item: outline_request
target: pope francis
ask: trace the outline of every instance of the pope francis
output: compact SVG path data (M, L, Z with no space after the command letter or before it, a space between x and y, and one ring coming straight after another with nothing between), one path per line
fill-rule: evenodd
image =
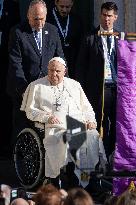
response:
M45 156L45 177L56 178L60 173L60 169L68 163L69 149L68 143L63 143L63 134L67 129L66 116L70 116L86 124L86 133L87 137L85 141L81 147L77 152L78 165L79 169L93 170L98 162L101 154L102 159L106 161L105 154L103 147L102 141L96 129L97 124L95 118L95 114L92 107L87 98L80 84L76 81L72 79L65 77L66 69L66 63L62 58L58 57L54 57L49 61L48 68L48 75L33 82L29 84L24 94L23 101L22 100L21 110L26 112L26 115L29 120L42 123L45 125L45 137L43 141L44 146L46 151Z

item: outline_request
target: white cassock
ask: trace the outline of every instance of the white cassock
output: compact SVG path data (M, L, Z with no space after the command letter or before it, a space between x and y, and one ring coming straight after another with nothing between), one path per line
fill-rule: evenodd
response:
M88 120L96 123L95 116L93 109L86 96L80 84L76 81L72 79L64 77L64 80L60 84L56 86L52 86L48 80L47 76L33 82L28 86L24 95L22 103L21 110L26 112L26 117L32 121L43 123L45 124L45 137L43 141L46 152L45 155L45 176L53 178L57 177L60 173L60 169L67 163L68 149L68 144L63 142L62 137L63 132L67 130L66 115L68 115L82 122L86 122ZM78 163L79 168L83 168L83 166L89 170L94 170L95 167L99 160L100 154L105 162L106 160L105 153L103 147L102 141L97 131L94 129L87 131L87 139L78 151L77 153ZM48 123L48 118L52 115L57 116L62 124L57 124L53 125ZM86 152L86 156L84 155Z

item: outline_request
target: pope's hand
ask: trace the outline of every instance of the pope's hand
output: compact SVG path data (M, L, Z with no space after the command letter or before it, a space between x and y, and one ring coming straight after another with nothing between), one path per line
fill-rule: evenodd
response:
M96 129L96 124L93 122L86 122L87 129L91 129L89 130L93 129Z
M51 124L60 124L61 123L58 118L54 116L50 116L48 119L48 123Z

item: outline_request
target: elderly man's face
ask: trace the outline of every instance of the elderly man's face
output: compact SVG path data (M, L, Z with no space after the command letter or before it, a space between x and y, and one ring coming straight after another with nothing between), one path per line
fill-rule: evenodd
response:
M60 15L60 16L65 17L69 14L73 5L73 0L56 0L55 3L55 4Z
M28 13L27 18L28 16L29 23L31 27L32 28L33 28L38 31L43 28L46 20L47 11L46 9L42 4L38 3L34 5L33 6L33 7L28 10Z
M51 85L55 85L53 86L57 85L63 81L64 76L66 72L65 70L65 66L61 63L57 61L53 60L55 61L51 61L48 66L48 80L50 81Z

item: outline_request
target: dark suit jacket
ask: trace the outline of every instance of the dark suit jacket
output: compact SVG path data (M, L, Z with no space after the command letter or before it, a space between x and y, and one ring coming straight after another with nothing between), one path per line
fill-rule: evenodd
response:
M85 36L81 45L76 67L76 80L78 80L81 84L88 98L94 109L96 115L96 119L98 124L98 128L99 130L101 121L102 113L102 101L104 74L104 54L101 37L97 35L98 31L99 31L99 27L90 33ZM117 43L116 38L115 41L115 59L116 57L116 41ZM117 70L117 66L115 66L116 68Z
M48 23L45 23L45 25L43 29L42 38L42 56L40 53L37 47L33 34L32 30L29 25L28 23L24 23L13 28L10 34L9 51L9 62L8 81L8 85L7 90L9 95L13 96L17 94L19 96L21 96L24 92L28 84L33 81L37 79L46 75L47 75L47 67L49 60L55 56L59 56L63 58L64 56L62 49L61 42L56 27Z
M61 33L58 25L57 24L51 9L51 11L47 13L47 22L48 22L54 25L58 28L59 35L61 40L61 42L65 57L66 58L69 71L69 76L70 78L74 78L75 76L75 66L77 58L78 50L79 52L81 38L83 37L83 28L82 23L80 19L80 17L75 14L71 12L69 15L69 24L68 31L66 39L66 43L70 46L65 46L63 37ZM57 16L62 27L62 28L64 27L65 28L66 27L67 17L61 17L57 11L56 12Z

